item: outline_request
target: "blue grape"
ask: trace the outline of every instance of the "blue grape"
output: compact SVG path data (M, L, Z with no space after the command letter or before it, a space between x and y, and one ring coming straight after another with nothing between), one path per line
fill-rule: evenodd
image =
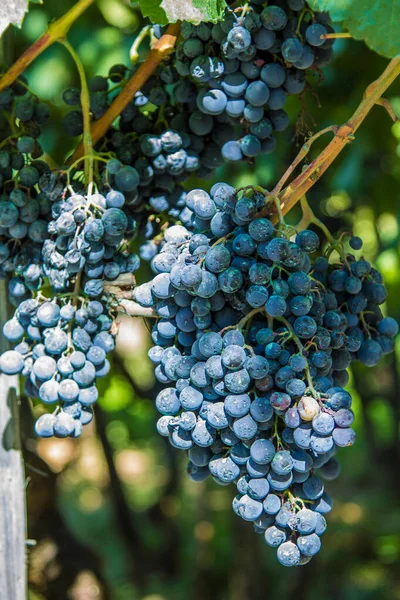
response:
M262 513L263 507L262 503L258 501L253 499L247 495L237 496L234 500L233 505L233 509L235 513L246 521L256 521L260 517Z
M263 24L266 29L275 31L283 29L286 25L287 21L287 17L284 11L280 7L276 6L270 6L263 9L261 15L261 19Z
M324 44L325 40L321 36L325 35L327 32L326 28L321 24L317 23L313 23L307 27L305 34L306 39L309 44L313 46L320 46Z
M54 428L56 420L55 416L51 414L42 414L37 420L35 424L35 433L40 437L46 438L54 436Z
M251 35L249 31L244 27L240 26L235 26L237 27L232 28L229 33L227 37L228 42L230 43L235 50L239 51L246 50L250 46L251 42Z
M288 38L283 42L281 50L283 56L285 60L289 62L294 63L300 59L301 59L302 55L304 51L304 48L301 42L296 38Z
M245 97L247 101L251 104L256 107L260 107L264 106L267 102L269 98L270 92L268 87L263 81L259 80L258 81L254 81L249 84L246 90Z

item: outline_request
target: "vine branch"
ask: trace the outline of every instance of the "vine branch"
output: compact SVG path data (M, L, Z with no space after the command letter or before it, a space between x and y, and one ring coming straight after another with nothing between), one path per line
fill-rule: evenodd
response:
M109 107L102 117L95 122L92 127L91 134L93 144L103 137L113 122L133 98L135 93L140 90L149 78L155 71L164 58L170 54L173 50L180 30L180 24L176 23L168 26L165 33L155 44L144 62L131 78ZM81 142L70 159L72 163L84 153L83 143Z
M381 97L387 89L400 74L400 56L392 59L380 77L369 85L360 104L350 119L336 130L332 128L335 136L322 152L282 191L278 189L272 191L271 195L278 194L281 210L283 215L287 214L293 207L319 179L349 142L353 140L354 134L375 104L382 104ZM294 163L294 168L298 165L304 154L304 145ZM279 219L274 213L271 218L272 222L276 223ZM269 205L266 210L270 211Z
M93 4L94 0L79 0L67 13L49 25L47 31L41 36L29 47L0 79L0 91L11 85L42 52L54 43L64 38L68 32L71 26L90 5Z
M132 317L137 317L158 318L158 316L155 312L151 307L144 307L140 305L135 301L126 299L122 299L119 303L119 308L122 313Z

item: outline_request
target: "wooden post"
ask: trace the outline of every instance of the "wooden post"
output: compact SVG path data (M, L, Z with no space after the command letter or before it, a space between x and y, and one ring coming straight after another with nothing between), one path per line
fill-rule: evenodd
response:
M27 596L26 583L26 551L25 547L26 533L25 485L24 469L21 449L20 426L19 419L18 376L7 376L0 373L0 600L26 600ZM0 280L0 327L2 328L10 313L8 299L8 290L7 281ZM0 354L8 349L0 330Z

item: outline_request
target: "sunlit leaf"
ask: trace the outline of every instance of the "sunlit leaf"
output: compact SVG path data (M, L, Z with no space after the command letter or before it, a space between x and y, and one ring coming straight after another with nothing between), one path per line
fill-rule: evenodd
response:
M197 24L201 22L214 22L220 19L226 5L224 0L139 0L139 5L144 16L149 18L152 22L164 25L168 23L173 23L179 20L186 21Z
M0 2L0 35L2 35L9 25L12 24L20 27L26 12L28 11L28 0L7 0Z

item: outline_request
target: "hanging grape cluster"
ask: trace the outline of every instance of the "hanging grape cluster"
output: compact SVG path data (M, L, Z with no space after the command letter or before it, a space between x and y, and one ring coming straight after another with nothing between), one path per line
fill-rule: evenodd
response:
M380 273L366 260L345 252L343 243L338 246L340 261L331 263L327 258L333 249L328 246L325 255L318 255L320 240L313 230L295 231L283 223L276 229L267 218L257 215L265 204L264 196L253 189L237 192L225 182L213 185L209 194L200 189L189 191L186 203L202 221L202 233L193 233L178 225L165 231L165 243L151 264L156 274L153 280L136 288L135 299L144 306L153 307L159 318L152 331L153 346L149 353L158 380L166 386L157 396L156 406L161 415L157 427L160 434L167 437L173 446L188 453L188 473L193 480L200 481L211 475L220 484L236 483L238 494L233 501L233 511L245 520L253 522L256 532L264 534L267 544L277 548L278 560L285 566L304 564L321 549L320 537L326 528L324 515L331 510L332 501L325 489L324 479L334 479L339 473L339 464L334 456L338 448L350 446L355 442L351 396L344 388L348 380L347 370L353 360L359 360L368 366L375 366L384 354L391 352L398 327L394 319L382 316L380 308L387 296ZM359 238L351 238L350 245L361 249Z
M40 415L35 427L37 434L43 437L77 437L92 417L92 407L98 396L96 381L109 373L110 364L106 356L115 348L116 318L104 296L104 284L124 274L133 274L140 266L139 256L128 251L127 243L136 233L136 224L121 192L110 188L106 195L87 192L75 182L76 194L64 172L52 172L47 163L40 159L42 151L39 141L40 127L49 116L49 108L30 93L24 78L0 94L0 102L13 117L1 124L6 135L0 154L2 186L0 204L0 275L8 280L9 299L16 308L13 316L3 325L3 336L15 347L0 356L0 370L7 375L21 374L25 378L24 389L27 395L53 407L53 412Z

